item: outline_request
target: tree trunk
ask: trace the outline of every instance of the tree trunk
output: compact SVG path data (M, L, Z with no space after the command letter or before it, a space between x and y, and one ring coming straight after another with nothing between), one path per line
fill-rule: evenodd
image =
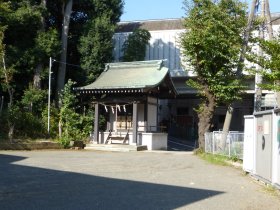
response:
M8 110L11 111L13 103L13 95L14 91L10 84L12 76L11 74L10 76L8 71L7 70L4 56L4 54L2 58L4 74L6 86L9 96ZM14 128L15 122L14 123L12 119L11 121L9 116L8 119L8 125L9 129L8 133L8 137L10 141L11 143L12 141L14 132Z
M36 67L33 79L33 85L35 89L41 89L41 74L43 67L42 61L39 61L39 62ZM41 27L40 31L45 31L45 20L44 16L41 16ZM46 0L42 0L41 2L41 6L44 8L46 8Z
M9 106L12 106L13 102L13 95L14 91L10 84L10 78L13 76L9 75L9 74L7 70L5 61L4 54L2 58L4 72L4 76L7 90L9 95Z
M8 134L8 138L11 143L13 142L14 128L14 123L12 123L8 122L9 129Z
M41 89L41 74L43 67L42 63L38 63L40 64L37 64L34 75L33 80L33 85L35 89Z
M214 96L208 91L208 88L205 89L205 95L206 93L207 100L205 103L201 104L201 110L198 114L199 121L198 124L198 147L204 151L205 147L205 133L208 132L211 125L211 123L213 116L216 104Z
M66 68L67 48L68 40L68 36L70 20L72 10L73 0L68 0L65 7L63 5L63 18L64 16L63 23L62 31L61 35L62 51L60 59L60 63L58 73L57 83L56 100L58 102L60 92L63 90L65 82Z

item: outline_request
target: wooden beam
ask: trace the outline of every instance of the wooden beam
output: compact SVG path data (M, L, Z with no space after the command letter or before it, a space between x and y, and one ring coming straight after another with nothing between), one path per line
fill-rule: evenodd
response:
M136 143L137 145L137 140L138 130L137 132L138 128L137 130L138 124L138 104L134 102L133 105L133 143Z
M99 103L96 103L95 106L95 111L94 126L94 140L96 143L100 143L99 140Z

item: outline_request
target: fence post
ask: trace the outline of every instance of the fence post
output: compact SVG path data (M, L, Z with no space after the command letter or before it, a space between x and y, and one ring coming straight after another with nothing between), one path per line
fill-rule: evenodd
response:
M211 138L212 142L212 154L214 154L214 150L215 148L214 143L215 145L214 136L214 132L212 132L212 140Z
M231 138L230 133L227 134L227 138L229 141L229 157L231 157Z

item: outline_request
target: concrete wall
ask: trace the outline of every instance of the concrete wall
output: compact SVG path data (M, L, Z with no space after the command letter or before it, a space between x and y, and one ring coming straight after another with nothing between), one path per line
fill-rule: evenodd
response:
M167 133L140 133L139 140L141 145L146 145L149 151L150 150L167 150Z
M140 145L146 145L149 151L150 150L167 150L167 138L168 134L166 133L151 133L139 132L138 135L137 140L137 144ZM109 132L100 132L99 137L100 144L104 144L109 134ZM132 132L129 132L129 139L128 141L130 145L135 145L135 143L132 143L132 137L133 139ZM118 132L118 135L123 136L127 135L126 134L126 132Z

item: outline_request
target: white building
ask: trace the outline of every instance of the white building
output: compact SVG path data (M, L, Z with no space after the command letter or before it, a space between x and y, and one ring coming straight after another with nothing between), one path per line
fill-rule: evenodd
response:
M150 42L146 49L146 55L145 60L157 60L166 59L165 66L168 67L174 84L179 94L178 99L165 100L161 100L159 107L159 121L161 121L169 126L169 134L172 136L178 137L189 140L193 140L195 137L195 133L197 126L197 119L195 111L193 110L199 103L199 99L196 95L196 91L186 85L186 81L194 75L190 67L189 70L183 63L181 54L180 39L180 34L185 31L182 19L165 19L163 20L154 20L125 22L120 22L114 37L115 44L114 53L115 62L119 62L123 54L122 51L122 45L132 31L138 28L146 29L150 32L151 36ZM239 102L235 108L231 125L230 130L241 131L244 129L243 115L253 114L255 88L254 81L252 80L248 82L248 87L247 94L243 95L243 100ZM218 107L215 114L213 122L213 130L222 129L227 107ZM274 34L278 33L280 22L280 18L279 14L272 14L272 19ZM267 91L264 91L264 98L271 98L266 96ZM254 46L255 50L258 50L258 46ZM268 103L265 101L264 105Z

